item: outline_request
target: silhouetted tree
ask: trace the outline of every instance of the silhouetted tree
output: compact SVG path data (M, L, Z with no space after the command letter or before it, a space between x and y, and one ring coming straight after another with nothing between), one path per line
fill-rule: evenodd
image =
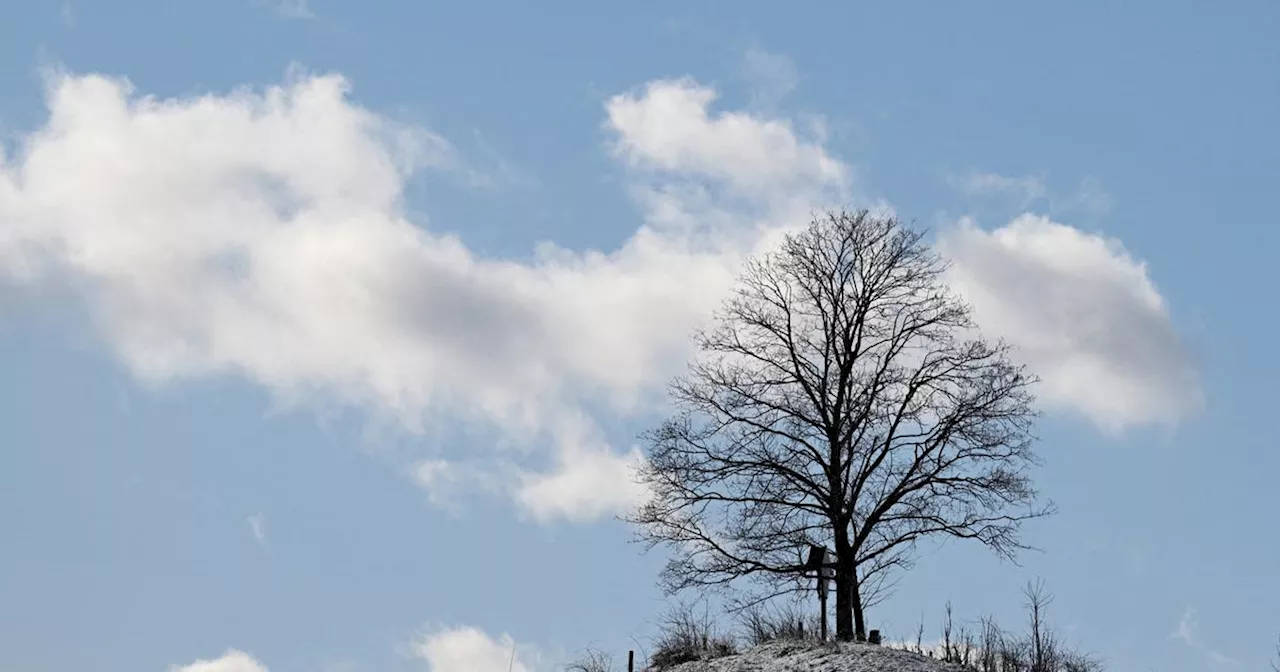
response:
M613 672L613 668L612 657L608 654L597 649L589 648L583 652L581 656L565 668L565 672Z
M1038 580L1034 583L1028 583L1023 591L1027 600L1025 604L1030 618L1030 634L1031 672L1050 672L1057 667L1053 657L1057 647L1052 632L1045 627L1044 610L1054 599L1052 594L1047 591L1043 580Z
M655 496L631 517L649 545L668 544L674 552L661 577L666 590L725 587L739 579L759 579L777 595L808 587L799 574L800 557L808 543L832 547L836 556L836 637L864 639L866 603L894 572L911 566L917 540L936 535L977 540L1007 558L1023 548L1018 535L1021 521L1046 514L1026 473L1033 463L1031 376L1010 360L1007 346L980 338L968 310L943 284L944 261L898 220L859 212L828 213L786 239L779 249L747 262L734 293L717 313L714 327L696 335L698 356L670 388L677 412L645 436L649 455L640 475Z

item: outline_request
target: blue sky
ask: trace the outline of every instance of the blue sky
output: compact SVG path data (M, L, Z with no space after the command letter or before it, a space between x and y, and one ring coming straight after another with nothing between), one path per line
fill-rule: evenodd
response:
M1280 8L1273 3L1069 3L1033 9L1024 3L810 3L785 10L768 3L476 3L74 2L7 1L0 9L0 633L0 669L31 671L327 672L506 669L513 645L523 670L547 670L588 644L626 655L664 608L655 580L662 553L643 555L614 515L639 496L625 479L635 435L662 415L662 384L687 357L687 335L724 294L737 262L821 206L881 206L932 230L983 327L1012 341L1043 379L1039 483L1062 512L1026 530L1041 549L1014 567L970 546L930 547L871 621L893 637L936 626L948 598L962 617L1019 620L1020 585L1042 576L1057 595L1051 614L1066 636L1123 670L1261 670L1280 628L1279 454L1265 420L1273 410L1276 217Z

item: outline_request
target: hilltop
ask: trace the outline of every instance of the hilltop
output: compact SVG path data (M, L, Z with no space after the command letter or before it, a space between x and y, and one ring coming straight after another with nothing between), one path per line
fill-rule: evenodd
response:
M662 672L957 672L962 669L957 665L946 663L915 653L878 646L848 643L823 645L798 642L776 642L759 646L736 654L708 660L689 662L667 668Z

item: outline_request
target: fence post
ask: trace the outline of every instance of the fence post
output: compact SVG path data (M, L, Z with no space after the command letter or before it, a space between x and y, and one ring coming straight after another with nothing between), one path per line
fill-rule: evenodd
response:
M819 594L820 610L821 610L819 642L826 643L827 637L828 622L827 603L827 593L825 589L822 589ZM820 576L819 579L820 584L825 584L826 580L825 577Z
M628 663L627 668L628 672L634 672L634 650L629 650L628 655Z

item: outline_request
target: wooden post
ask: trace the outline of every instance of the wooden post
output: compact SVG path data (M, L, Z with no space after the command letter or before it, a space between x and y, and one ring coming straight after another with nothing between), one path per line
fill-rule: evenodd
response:
M627 668L628 672L634 672L634 650L629 650L628 655L628 661Z
M817 573L820 603L820 643L826 643L828 636L828 611L827 604L829 589L829 576L832 571L829 565L830 552L824 548L819 552L820 562Z
M821 612L819 640L825 644L828 634L828 616L827 603L829 583L835 579L836 569L834 563L828 560L833 554L823 546L809 545L808 557L803 566L802 573L811 570L815 572Z
M820 617L820 642L825 643L827 639L828 622L827 603L827 591L825 588L826 577L819 576L819 582L823 587L819 592L821 616Z

